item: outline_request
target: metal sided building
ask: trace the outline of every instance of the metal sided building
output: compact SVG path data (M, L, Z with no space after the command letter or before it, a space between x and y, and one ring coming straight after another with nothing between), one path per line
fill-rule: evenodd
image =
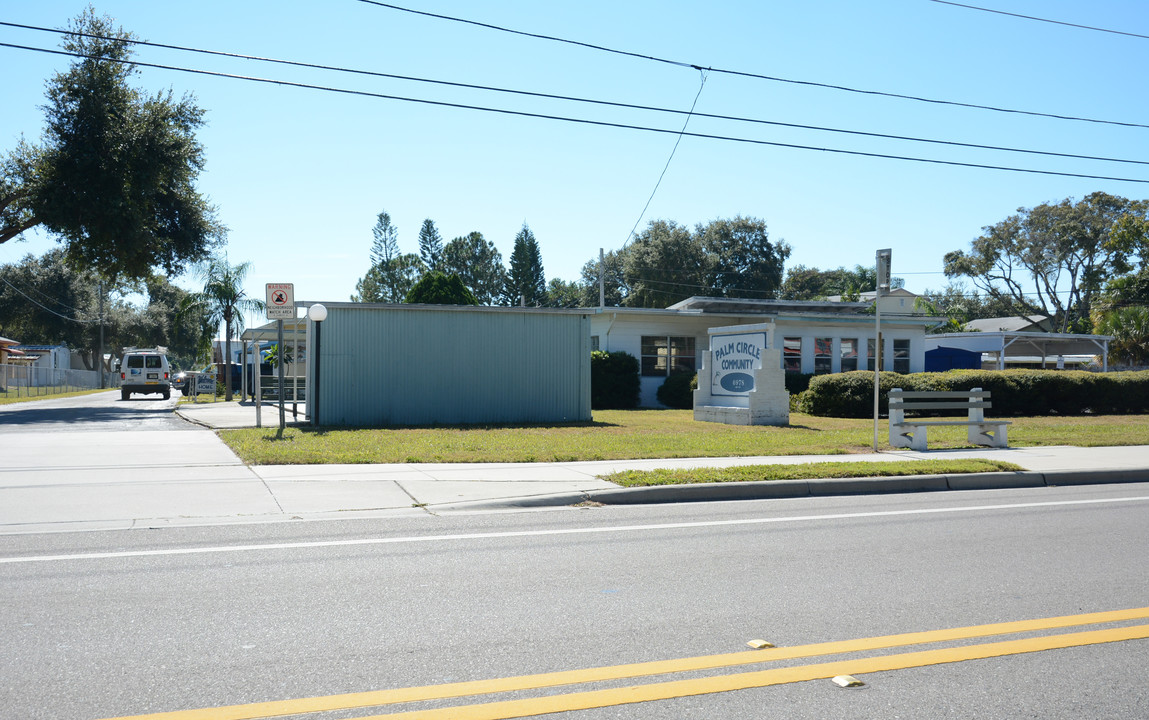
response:
M308 368L308 415L320 426L384 426L566 422L591 420L590 389L590 318L586 310L346 303L325 304L328 314L321 323L308 322L308 347L312 350Z

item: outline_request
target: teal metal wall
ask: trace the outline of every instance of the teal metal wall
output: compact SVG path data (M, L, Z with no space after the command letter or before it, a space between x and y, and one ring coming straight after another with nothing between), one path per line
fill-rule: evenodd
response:
M588 314L578 312L504 308L463 308L451 306L409 306L327 303L328 315L321 329L317 416L321 425L365 426L590 421L590 322Z

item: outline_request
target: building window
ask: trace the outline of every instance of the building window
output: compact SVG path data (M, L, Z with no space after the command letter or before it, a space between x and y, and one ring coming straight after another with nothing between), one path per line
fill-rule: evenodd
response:
M840 342L840 352L841 372L848 372L858 370L858 339L842 339Z
M695 372L695 338L688 336L681 337L669 336L641 336L641 372L643 376L665 376L675 372Z
M801 373L802 369L802 337L785 337L783 343L783 367L786 372L797 373Z
M867 339L867 368L870 372L875 370L876 350L876 341L873 339Z
M600 350L600 337L597 335L591 335L591 346L592 352Z
M893 370L898 373L907 374L910 372L910 339L895 339L893 342Z
M832 338L814 338L814 344L815 348L814 369L814 374L829 374L832 370Z

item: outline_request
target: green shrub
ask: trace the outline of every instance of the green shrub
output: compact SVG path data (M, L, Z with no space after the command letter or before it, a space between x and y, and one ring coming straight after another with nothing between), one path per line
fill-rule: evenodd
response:
M638 360L628 353L620 351L613 352L593 351L591 359L591 397L592 409L627 409L637 407L640 396L640 381Z
M880 373L879 406L883 415L888 413L888 392L892 387L910 391L962 391L978 388L991 392L989 417L1027 416L1054 414L1059 415L1149 413L1149 371L1104 373L1044 370L952 370L940 373L901 374L886 372ZM798 397L798 412L829 417L873 417L873 373L864 371L815 376L811 381L809 389ZM932 414L960 414L960 411L943 411Z
M814 376L813 374L808 374L787 372L784 374L786 390L793 396L798 395L807 390L811 381Z
M697 388L697 374L688 372L677 372L670 374L657 391L657 398L660 403L668 407L680 409L693 409L693 390Z
M832 417L873 417L874 372L865 371L853 371L844 373L820 375L811 378L808 390L799 395L798 411L807 414ZM895 387L905 387L904 375L883 371L880 375L880 406L885 409L889 389Z

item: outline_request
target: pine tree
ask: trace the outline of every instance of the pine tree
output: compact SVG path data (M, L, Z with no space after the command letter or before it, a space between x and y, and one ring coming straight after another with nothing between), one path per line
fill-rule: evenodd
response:
M522 304L531 307L540 306L546 304L546 282L538 242L526 223L516 236L513 250L511 256L504 300L508 305L516 306Z
M398 242L398 232L396 227L392 224L390 215L384 211L377 216L377 222L372 231L374 238L370 255L372 266L378 267L388 263L399 255Z
M439 269L443 251L443 240L433 221L429 218L424 220L423 224L419 232L419 242L420 256L429 271L435 271Z

